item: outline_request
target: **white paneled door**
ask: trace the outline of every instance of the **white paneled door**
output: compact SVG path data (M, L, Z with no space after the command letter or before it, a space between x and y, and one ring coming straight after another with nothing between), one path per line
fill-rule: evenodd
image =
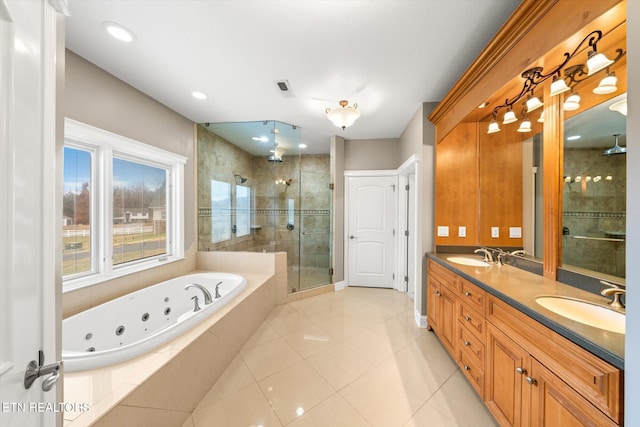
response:
M61 426L60 386L58 365L52 364L58 355L56 326L60 324L56 301L56 230L61 226L61 214L57 213L56 192L56 103L58 35L57 26L61 19L55 11L65 4L65 0L0 0L0 182L0 364L0 427ZM24 376L31 361L33 377L33 383Z
M348 262L348 286L380 287L393 288L395 281L395 215L397 200L396 196L397 176L347 176L347 225L346 229Z

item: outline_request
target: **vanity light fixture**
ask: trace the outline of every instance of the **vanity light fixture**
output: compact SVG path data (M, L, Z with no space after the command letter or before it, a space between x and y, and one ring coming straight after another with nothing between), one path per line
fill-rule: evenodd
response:
M109 21L101 22L103 26L110 35L118 40L128 43L133 42L136 38L135 34L130 30L122 25L114 22Z
M519 127L517 130L517 132L525 133L527 132L531 132L531 122L525 117L522 122L521 122Z
M580 101L581 99L578 93L572 91L563 104L563 110L568 111L574 111L580 108Z
M513 123L517 121L518 120L516 116L515 111L514 113L510 106L507 111L504 115L503 121L502 123L506 125L507 124Z
M592 45L590 40L590 45L592 46L592 50L588 54L587 64L588 72L589 76L596 73L601 70L609 66L615 62L609 59L603 54L596 51L596 41Z
M609 110L615 111L625 116L627 116L627 102L626 98L624 99L616 102L609 106Z
M534 110L543 106L543 102L531 92L531 94L527 96L526 107L527 105L527 112L529 112L534 111Z
M611 175L608 176L607 177L606 175L605 180L609 181L613 181L611 180L613 179Z
M544 123L544 111L542 111L538 119L537 118L537 122L542 123Z
M559 94L570 90L570 87L566 84L565 80L560 77L559 75L555 75L551 84L550 91L550 96L554 96L559 95Z
M357 107L357 103L354 103L353 106L349 106L347 100L342 100L339 102L340 108L334 108L332 111L329 107L325 111L329 120L335 125L343 129L344 130L351 125L359 118L361 114Z
M540 84L553 77L549 93L552 97L571 90L579 82L617 62L627 52L620 48L616 50L617 56L612 60L608 59L605 55L597 52L597 44L603 37L602 31L595 30L585 36L572 53L565 52L563 62L548 73L543 73L543 67L533 67L522 72L521 76L524 80L521 91L512 98L507 98L504 104L495 107L492 112L492 119L487 132L491 133L499 131L499 127L496 121L497 114L502 107L508 110L505 114L503 123L510 123L514 121L510 111L514 104L526 96L526 106L529 113L543 106L543 102L533 94L535 90ZM614 72L608 74L595 91L595 93L611 93L617 90ZM580 97L572 92L564 104L564 109L568 111L579 108ZM578 64L567 67L565 66L581 52L586 46L590 47L586 63ZM537 122L544 122L542 113ZM564 70L564 77L561 76Z
M487 133L490 134L495 133L500 131L500 128L495 118L491 120L489 124Z
M602 79L597 87L593 89L593 92L597 94L608 94L613 93L617 91L617 78L615 72L608 72L606 76Z
M602 179L600 175L597 176L593 178L593 182L598 182Z

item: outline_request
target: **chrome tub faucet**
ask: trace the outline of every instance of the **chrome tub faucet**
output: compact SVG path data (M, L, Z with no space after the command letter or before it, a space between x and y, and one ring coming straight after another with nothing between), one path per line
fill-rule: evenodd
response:
M196 288L202 291L204 295L204 304L207 305L212 303L213 301L211 294L207 288L199 284L193 283L191 284L186 285L184 289L187 290L191 288ZM216 295L218 295L217 290L217 286L216 289Z

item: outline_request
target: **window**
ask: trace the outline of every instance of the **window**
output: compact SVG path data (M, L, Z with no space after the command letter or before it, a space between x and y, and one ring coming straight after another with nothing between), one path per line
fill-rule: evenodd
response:
M238 185L236 185L236 236L238 237L245 236L250 234L250 220L251 222L250 213L250 187Z
M71 120L66 118L65 126L63 212L63 290L71 290L153 267L161 263L183 259L183 181L185 157Z
M212 219L212 242L222 242L231 238L231 223L230 219L231 215L231 187L229 183L215 180L211 180L211 197Z

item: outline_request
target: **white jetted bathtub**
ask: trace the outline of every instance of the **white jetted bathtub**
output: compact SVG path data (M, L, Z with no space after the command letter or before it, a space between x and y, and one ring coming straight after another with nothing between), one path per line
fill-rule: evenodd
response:
M166 281L123 296L80 313L63 320L62 331L62 356L65 372L74 372L106 366L134 358L151 350L167 342L186 331L210 316L241 292L246 286L246 280L241 276L233 274L212 272L187 275ZM211 302L207 304L208 300L207 292L211 297ZM196 301L200 309L196 311Z

